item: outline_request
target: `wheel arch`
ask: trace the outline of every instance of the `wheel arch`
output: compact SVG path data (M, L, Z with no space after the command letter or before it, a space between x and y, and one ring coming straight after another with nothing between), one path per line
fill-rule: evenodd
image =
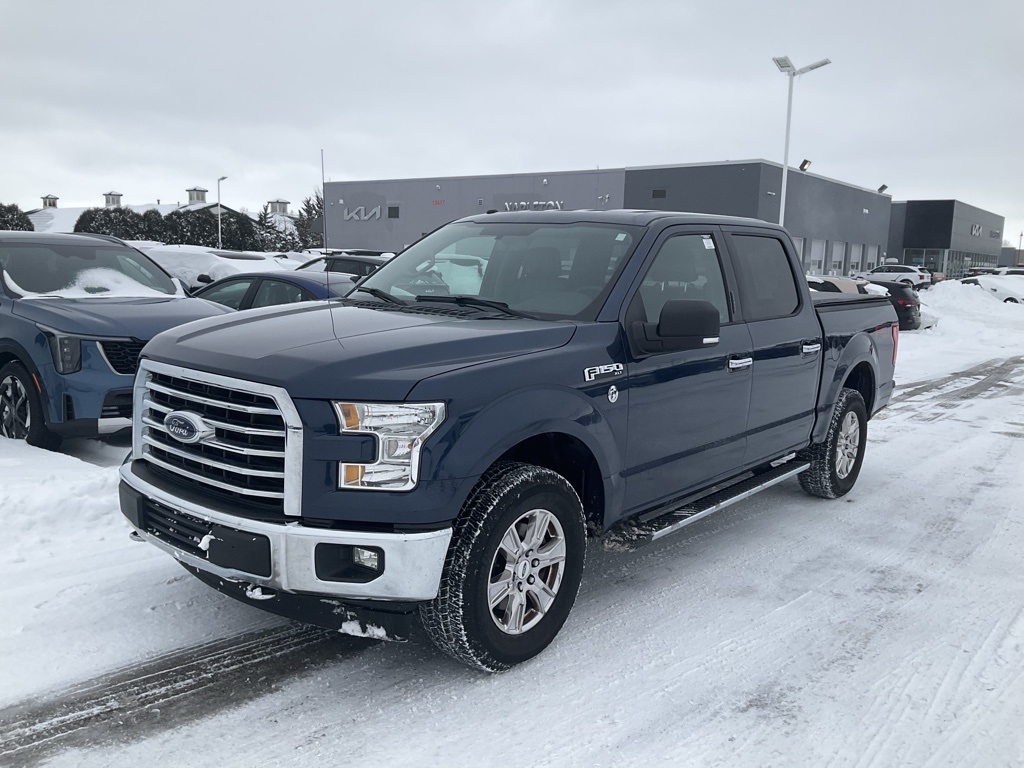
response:
M600 530L604 521L606 491L597 459L587 445L580 439L564 432L544 432L523 440L507 450L495 461L517 461L547 468L564 477L572 486L581 500L589 531Z
M0 368L12 362L16 362L24 366L29 373L34 378L38 393L45 402L46 394L42 377L38 368L26 349L12 339L0 340Z
M840 360L830 379L822 383L822 393L812 436L812 443L819 443L825 439L826 433L840 393L843 388L850 388L859 392L864 400L869 420L873 413L877 397L877 387L879 364L877 348L873 346L867 334L860 334L852 339L842 352Z
M856 365L849 373L843 383L843 388L854 389L860 393L864 401L867 413L869 417L873 410L876 388L876 378L874 368L866 359Z
M621 500L622 489L619 452L611 424L588 398L571 389L544 387L519 392L492 402L463 422L453 422L451 430L434 447L431 467L424 467L425 474L458 482L462 487L454 500L459 512L477 483L487 470L498 462L510 460L546 467L565 477L580 496L589 527L602 527L607 511Z

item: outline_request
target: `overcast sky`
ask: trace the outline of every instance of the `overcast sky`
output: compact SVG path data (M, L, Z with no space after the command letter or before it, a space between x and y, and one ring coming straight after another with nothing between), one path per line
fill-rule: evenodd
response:
M121 191L124 203L185 201L185 189L198 184L214 192L220 175L224 204L255 211L273 197L292 200L292 210L320 184L320 149L324 150L329 181L570 170L752 159L783 160L787 81L770 59L787 54L797 67L828 57L833 63L796 80L790 165L810 157L818 174L872 189L886 183L894 199L957 199L1007 217L1003 236L1016 246L1024 224L1024 6L1019 0L866 0L847 2L627 0L466 0L333 2L236 0L166 2L0 0L0 69L5 77L0 109L0 201L36 209L45 193L58 195L61 207L102 205L104 191Z

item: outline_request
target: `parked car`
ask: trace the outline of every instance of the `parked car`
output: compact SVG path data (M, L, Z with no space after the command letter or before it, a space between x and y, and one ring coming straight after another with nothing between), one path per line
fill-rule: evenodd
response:
M1024 303L1024 281L1012 276L981 275L981 276L960 279L961 283L980 287L1001 301L1014 304Z
M655 540L790 477L812 495L834 499L852 490L865 455L868 422L891 398L898 332L896 314L884 296L810 293L788 232L759 220L657 211L599 210L480 214L438 228L359 283L346 299L271 312L255 321L233 316L162 334L147 347L137 392L132 457L121 467L120 508L137 536L168 553L202 581L247 604L349 633L384 639L407 638L419 619L439 649L480 670L499 671L533 657L551 643L569 615L583 577L587 535L602 535L611 547L628 548Z
M807 275L806 279L810 288L816 291L838 293L853 293L864 294L868 293L865 287L869 281L856 278L846 278L831 276Z
M145 253L171 275L180 279L192 291L223 278L240 273L292 271L302 265L302 261L295 258L296 254L236 251L187 245L173 245L146 249Z
M1001 267L995 269L991 274L998 276L1024 276L1024 267Z
M56 448L63 437L90 437L113 433L130 425L132 388L140 352L148 340L157 333L183 323L229 312L222 306L186 296L183 287L144 254L114 238L82 235L0 231L0 436L27 441L41 447Z
M222 279L193 292L193 296L215 302L235 310L242 310L343 296L350 291L355 281L355 276L312 272L281 272L271 274L263 273L241 274Z
M903 331L919 329L922 325L920 296L913 287L904 283L881 281L873 281L872 284L886 289L889 299L895 310L899 319L899 329Z
M884 264L865 272L857 272L852 276L872 281L882 281L906 283L914 286L932 282L932 276L929 271L920 267L898 264Z
M335 272L353 275L360 278L371 274L378 268L387 262L390 257L383 252L363 250L333 252L302 264L298 269L306 271L319 272Z
M973 267L967 269L963 277L974 277L982 275L990 275L998 273L999 268L993 267Z

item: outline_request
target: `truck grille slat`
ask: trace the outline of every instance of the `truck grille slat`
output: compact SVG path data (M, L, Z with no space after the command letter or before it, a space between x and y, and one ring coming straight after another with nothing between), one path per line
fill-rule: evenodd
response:
M269 512L297 514L298 505L294 499L290 504L287 486L297 495L300 484L296 481L289 483L289 477L298 478L301 465L301 436L298 417L290 400L281 389L143 360L136 388L135 453L164 478L192 493L197 491L263 515ZM164 418L173 411L181 411L207 428L208 436L195 442L183 442L164 428ZM289 437L289 426L296 430L294 438ZM174 529L182 536L185 532L179 527ZM289 446L289 438L298 444Z
M203 443L204 447L217 449L228 452L253 456L280 457L281 453L280 450L269 450L244 447L238 446L222 440L210 439ZM146 426L165 434L166 431L162 424L150 418L144 418L143 422Z
M211 418L204 418L205 421L211 425L230 432L236 432L245 435L261 435L269 437L278 437L283 438L286 433L282 430L277 430L242 426L235 424L231 424ZM146 406L151 409L159 411L163 413L168 413L174 410L190 409L186 408L187 402L177 407L163 403L157 402L147 399Z

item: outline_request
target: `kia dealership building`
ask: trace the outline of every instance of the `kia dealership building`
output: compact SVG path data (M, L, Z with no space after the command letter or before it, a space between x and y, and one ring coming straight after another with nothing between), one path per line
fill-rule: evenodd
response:
M327 182L324 190L328 248L365 248L397 251L450 220L489 211L610 209L619 208L667 210L723 214L778 222L782 176L782 165L763 160L752 160L665 166L522 174L366 181ZM917 258L916 251L935 251L936 247L908 245L890 235L894 204L886 194L792 168L788 174L785 224L794 240L807 273L841 275L878 266L884 258ZM977 223L988 233L1001 218L961 204L953 213L977 215ZM953 251L952 239L944 250Z

